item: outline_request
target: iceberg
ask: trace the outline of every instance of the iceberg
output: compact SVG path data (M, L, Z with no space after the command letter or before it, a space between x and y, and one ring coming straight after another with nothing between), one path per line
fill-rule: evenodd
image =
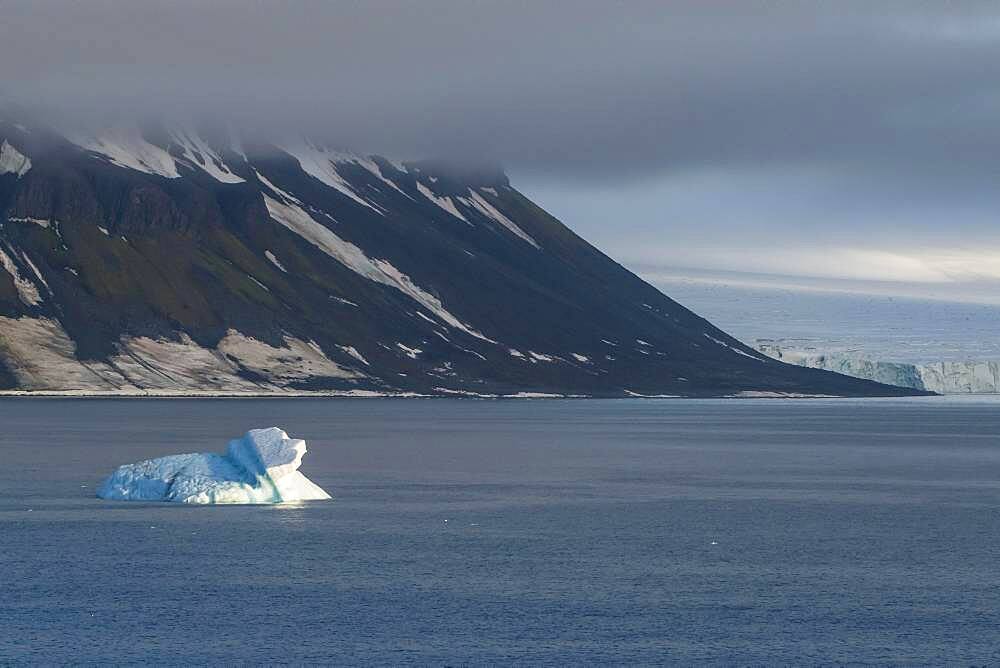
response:
M310 500L331 499L330 495L298 471L307 448L304 440L290 438L281 428L251 429L243 437L229 441L226 454L200 453L173 455L121 466L98 488L97 497L104 499L172 502L196 504L272 504Z

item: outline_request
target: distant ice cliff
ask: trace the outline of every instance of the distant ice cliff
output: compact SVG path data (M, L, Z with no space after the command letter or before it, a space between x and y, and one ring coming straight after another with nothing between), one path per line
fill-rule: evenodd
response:
M1000 393L1000 361L945 361L916 363L887 361L872 358L858 350L822 351L811 346L799 347L781 340L758 339L754 345L757 350L774 358L791 364L827 370L859 378L873 380L888 384L946 394L981 394Z

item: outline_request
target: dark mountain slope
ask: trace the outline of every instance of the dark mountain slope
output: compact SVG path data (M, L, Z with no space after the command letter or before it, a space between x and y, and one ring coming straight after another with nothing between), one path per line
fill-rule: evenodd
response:
M779 363L741 344L615 263L519 193L499 170L463 170L435 162L404 163L331 151L305 143L253 146L176 130L118 131L70 140L49 130L0 123L0 304L0 387L37 390L274 392L298 390L503 394L526 392L619 396L632 393L710 396L755 392L855 395L906 395L906 390Z

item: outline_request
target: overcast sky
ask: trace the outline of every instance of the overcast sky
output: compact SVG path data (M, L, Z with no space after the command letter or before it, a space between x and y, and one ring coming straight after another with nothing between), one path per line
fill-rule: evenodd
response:
M903 282L912 287L1000 279L1000 4L951 2L584 2L394 2L108 1L0 0L0 93L48 113L100 119L141 114L213 114L270 131L300 128L357 149L403 156L450 156L501 161L518 186L587 238L631 267L680 267Z

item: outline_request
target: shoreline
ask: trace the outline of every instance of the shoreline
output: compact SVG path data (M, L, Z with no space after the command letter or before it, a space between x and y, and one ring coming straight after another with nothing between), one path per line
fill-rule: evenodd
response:
M29 398L46 399L285 399L452 399L479 400L678 400L765 399L773 400L862 399L912 399L916 398L935 399L954 397L1000 398L1000 394L972 394L889 396L846 396L815 394L768 392L746 392L724 395L685 396L681 395L643 395L631 392L627 394L610 396L529 392L506 394L464 393L459 392L426 394L412 392L386 393L363 391L344 392L332 391L242 392L208 391L138 391L126 392L75 390L0 390L0 400Z

